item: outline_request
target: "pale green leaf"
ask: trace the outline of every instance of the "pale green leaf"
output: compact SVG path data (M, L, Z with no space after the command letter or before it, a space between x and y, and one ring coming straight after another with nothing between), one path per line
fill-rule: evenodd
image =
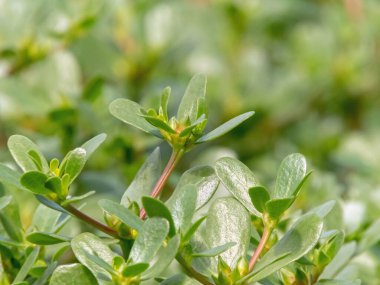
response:
M202 252L192 254L193 257L212 257L217 256L221 254L229 249L237 243L234 242L229 242L225 244L218 246L215 247Z
M26 238L28 241L34 244L41 245L48 245L57 244L70 241L70 239L62 236L46 232L34 232L27 235Z
M6 207L11 202L12 198L12 196L10 195L6 195L8 196L4 196L0 198L0 211Z
M52 232L55 227L58 220L61 215L61 213L46 206L42 204L40 204L35 211L33 216L32 223L32 228L37 230L40 231L48 232Z
M86 158L87 156L86 151L85 149L80 147L73 150L69 152L62 163L63 170L61 176L65 175L63 174L68 174L70 179L68 180L70 185L81 172L86 162Z
M96 279L88 269L84 266L80 264L70 264L68 265L62 265L56 268L52 276L49 284L52 285L69 285L67 284L74 285L97 285L98 283Z
M90 159L89 158L93 153L105 140L107 136L106 134L102 133L92 138L84 143L81 147L82 148L86 151L86 160Z
M20 269L13 282L14 283L22 282L27 276L29 272L32 268L38 257L38 256L40 249L39 247L35 247L33 250L26 259L24 263Z
M1 163L0 164L0 182L9 184L19 189L27 190L20 184L20 179L21 175L20 173L12 169Z

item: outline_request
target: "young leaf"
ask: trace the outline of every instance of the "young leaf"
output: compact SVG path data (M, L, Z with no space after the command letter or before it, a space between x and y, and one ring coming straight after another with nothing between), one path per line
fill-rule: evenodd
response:
M154 217L156 218L151 218L145 221L142 229L139 233L132 247L130 257L134 263L149 263L153 258L161 247L169 231L169 224L167 220L162 218Z
M178 251L180 244L180 238L178 234L171 239L169 241L166 247L162 247L158 252L156 255L157 259L153 265L151 265L149 269L144 272L142 276L142 280L146 280L155 277L159 276L171 263L174 259Z
M215 200L210 209L206 222L206 236L203 237L208 247L212 248L232 242L237 244L224 252L219 256L232 268L234 268L237 262L241 257L246 255L248 248L250 237L250 230L251 224L250 215L242 205L232 197L226 197ZM215 267L217 259L213 259L214 265Z
M314 214L309 214L301 217L291 229L286 233L284 237L271 248L257 263L253 270L247 275L237 282L240 284L248 280L253 283L258 281L266 277L294 261L299 259L307 253L317 244L323 228L323 222L321 218Z
M70 241L70 239L62 236L45 232L35 232L28 234L26 238L30 242L34 244L41 245L48 245L57 244Z
M165 121L168 121L168 104L170 96L171 90L171 88L170 87L166 87L163 91L161 97L160 103L160 107L163 113L163 118L164 116Z
M117 99L110 103L109 109L112 115L120 120L137 128L143 131L154 135L162 139L162 136L157 128L148 123L145 119L141 117L141 106L137 103L127 99Z
M39 170L37 165L29 154L32 151L34 155L38 156L40 161L43 172L48 172L49 168L48 164L46 160L34 142L27 138L23 136L19 135L14 135L9 138L8 142L8 146L10 153L11 151L12 156L17 163L24 172L29 171L35 170Z
M294 195L297 190L299 185L302 181L305 176L306 172L306 160L303 155L297 153L293 153L295 154L288 155L281 163L277 176L275 189L273 194L273 198L288 198Z
M15 284L19 282L22 282L27 276L29 272L33 266L37 259L40 249L39 247L35 247L33 250L26 259L24 263L16 276L13 282L13 284Z
M189 119L191 123L195 122L197 118L197 114L198 112L197 108L198 104L198 98L204 98L206 93L206 85L207 81L206 76L199 74L193 77L189 83L184 95L181 101L178 109L177 116L178 120L183 123L188 119Z
M149 263L135 263L137 264L133 264L126 267L122 270L122 275L125 277L131 277L136 276L142 274L145 270L149 268Z
M84 266L80 264L71 264L67 265L61 265L57 267L52 276L49 285L65 285L69 284L74 285L97 285L98 283L96 279L88 269Z
M288 197L290 198L275 199L269 200L266 204L265 206L270 217L275 220L277 219L290 207L294 200L294 197Z
M171 213L164 203L154 198L146 196L142 198L142 203L145 210L147 214L150 218L155 217L161 217L165 219L169 222L170 228L169 235L170 237L174 236L176 232L176 228L174 223L173 218Z
M191 222L195 211L197 199L197 194L196 190L197 190L195 185L190 184L185 186L181 190L179 195L176 195L175 199L171 199L167 203L168 208L169 208L172 215L175 226L177 229L181 229L182 232L186 232L191 225Z
M260 217L260 213L254 207L251 202L251 199L248 193L248 190L257 184L255 179L250 169L245 165L241 162L236 159L228 157L220 158L216 163L215 170L217 175L229 192L241 203L253 214Z
M229 242L223 245L219 246L218 246L202 252L198 253L193 253L192 256L195 257L212 257L217 256L221 254L232 247L233 246L237 244L234 242Z
M207 119L205 115L206 114L201 114L199 118L193 123L189 126L182 130L180 134L179 133L179 137L184 137L188 135L196 128L200 125L205 124L206 121L207 123Z
M70 197L64 201L62 202L62 206L64 206L70 204L75 203L82 200L87 198L91 196L97 192L94 191L90 191L82 195L78 196Z
M161 164L161 160L160 149L157 147L150 155L146 160L139 170L134 179L125 192L121 200L121 204L127 208L132 201L137 202L141 208L141 198L144 196L148 196L150 193L161 174L162 169Z
M107 136L106 134L102 133L92 138L83 144L81 147L82 148L86 151L86 160L90 159L89 158L93 153L105 140Z
M159 129L161 129L167 132L172 134L176 134L176 131L171 128L167 123L156 117L145 115L139 115L142 117L148 122L155 127Z
M69 183L70 185L80 173L82 170L86 162L86 155L87 157L86 150L83 148L76 148L68 153L63 162L61 167L64 167L62 174L62 175L67 174L70 176Z
M62 192L62 182L60 178L55 176L51 177L49 177L44 184L44 187L55 193L57 193L57 195L61 196Z
M225 134L239 125L254 115L253 111L249 112L247 112L236 117L226 122L218 127L212 131L204 135L195 142L197 143L201 143L213 140Z
M255 208L261 213L263 213L265 210L266 209L265 204L270 200L270 196L268 190L263 186L255 186L250 188L249 188L248 192L251 199L251 201Z
M118 217L123 223L139 232L142 231L143 227L143 222L139 217L134 214L127 208L115 202L108 200L100 200L98 203L103 210L109 214Z

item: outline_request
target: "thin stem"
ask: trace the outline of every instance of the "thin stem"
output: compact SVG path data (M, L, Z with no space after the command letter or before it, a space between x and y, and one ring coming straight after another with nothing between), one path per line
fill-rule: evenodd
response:
M100 222L87 215L71 205L66 205L68 206L63 207L69 212L78 218L87 223L93 226L99 230L111 236L118 238L118 234L115 230Z
M266 226L264 228L263 234L257 247L249 263L249 271L253 271L252 270L265 246L271 234L273 228Z
M187 264L187 263L184 259L180 254L176 254L176 259L183 268L186 274L190 277L195 279L200 283L206 285L212 285L214 284L210 282L207 277L206 277L194 269L194 268Z
M184 153L184 150L180 149L181 150L177 150L173 149L173 151L169 160L164 170L151 193L151 197L155 198L158 197L161 192L162 192L163 188L174 169L177 164L182 157ZM140 214L140 218L144 219L146 215L145 209L141 209Z

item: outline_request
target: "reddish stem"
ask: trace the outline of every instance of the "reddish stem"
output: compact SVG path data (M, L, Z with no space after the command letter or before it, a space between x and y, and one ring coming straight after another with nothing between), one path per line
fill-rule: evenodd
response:
M249 263L249 271L253 271L252 270L265 246L271 234L272 230L270 227L264 227L264 229L263 234L257 247Z

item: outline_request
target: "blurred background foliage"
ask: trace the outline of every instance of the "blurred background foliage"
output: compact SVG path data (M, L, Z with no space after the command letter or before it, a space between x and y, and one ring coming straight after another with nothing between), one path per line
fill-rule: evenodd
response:
M36 141L48 158L58 157L98 133L105 132L109 135L106 143L91 159L74 191L81 192L95 189L101 195L119 199L144 159L158 141L117 121L108 113L108 105L113 99L121 97L132 99L147 107L155 105L164 86L172 86L172 96L169 108L174 111L190 78L196 73L205 73L208 77L208 101L210 112L209 129L245 111L256 110L256 115L231 133L210 144L198 147L182 161L169 185L174 185L181 172L196 164L210 164L221 156L235 156L250 166L262 183L272 183L280 161L290 152L300 152L304 154L314 172L296 207L307 209L329 199L339 199L341 209L336 211L335 222L342 220L349 240L358 239L365 228L380 216L380 2L376 0L239 0L156 1L96 0L32 0L0 0L0 160L11 164L11 158L6 146L7 137L16 133L25 135ZM355 258L349 271L353 279L359 277L367 284L380 284L380 245L369 253ZM22 203L23 222L27 227L37 203L31 195L16 192ZM99 218L100 210L95 205L97 198L86 208ZM73 222L74 226L66 230L76 234L85 225ZM168 159L168 148L163 144L163 158Z

